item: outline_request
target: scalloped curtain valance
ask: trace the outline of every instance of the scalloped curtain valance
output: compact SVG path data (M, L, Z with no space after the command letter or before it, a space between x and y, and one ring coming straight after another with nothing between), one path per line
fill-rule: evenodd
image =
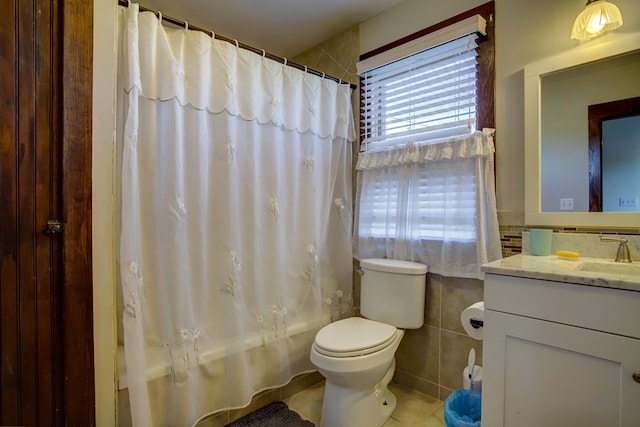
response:
M494 142L492 136L495 130L490 128L484 128L481 132L477 131L470 135L451 138L428 144L417 145L413 144L382 150L360 152L356 166L358 170L368 170L394 166L445 160L453 160L476 157L485 157L492 156L495 152Z
M176 98L181 105L191 104L196 109L219 113L224 110L232 115L264 124L269 123L302 133L311 132L323 138L344 138L349 141L355 140L355 131L350 107L351 89L349 84L339 84L334 81L316 76L267 58L224 41L217 40L201 32L165 28L152 12L138 12L138 5L132 3L128 9L126 25L127 43L123 48L127 57L134 58L124 70L123 83L126 92L136 87L144 98L164 101Z

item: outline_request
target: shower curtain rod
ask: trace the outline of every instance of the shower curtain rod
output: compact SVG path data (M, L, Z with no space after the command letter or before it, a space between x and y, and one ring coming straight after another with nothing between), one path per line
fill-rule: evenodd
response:
M347 81L328 75L324 73L290 61L286 59L272 54L260 49L238 42L237 40L222 36L210 30L188 24L188 29L202 32L216 39L228 42L246 50L259 54L269 59L279 62L283 64L320 77L332 80L340 84L349 84L351 89L357 89L356 85ZM169 22L180 27L187 28L187 22L183 21L164 14L158 11L140 5L138 10L152 12L164 21ZM124 0L117 0L120 6L128 7L130 1Z

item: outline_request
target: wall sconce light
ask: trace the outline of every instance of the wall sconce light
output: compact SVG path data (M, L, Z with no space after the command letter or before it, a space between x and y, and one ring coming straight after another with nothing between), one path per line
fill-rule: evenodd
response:
M589 39L610 30L614 30L622 26L623 22L622 16L617 6L604 0L587 0L586 8L577 16L574 22L571 34L571 38L581 40Z

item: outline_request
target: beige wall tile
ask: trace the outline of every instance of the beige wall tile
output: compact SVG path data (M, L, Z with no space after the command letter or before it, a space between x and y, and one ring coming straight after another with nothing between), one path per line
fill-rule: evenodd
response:
M321 44L320 47L328 53L339 63L346 69L349 65L353 63L353 58L359 58L359 29L358 25L354 25L345 31Z
M349 75L348 71L325 51L323 51L319 58L316 66L318 70L323 72L331 76L341 79L345 80Z
M414 330L406 330L405 335L396 353L396 369L426 380L437 383L439 374L439 361L440 329L429 326L423 326L422 328Z
M423 379L412 375L408 373L397 370L394 374L393 382L404 386L410 389L418 391L426 395L431 397L438 398L439 388L438 384Z
M358 83L358 79L353 79L355 72L355 65L359 57L359 27L356 25L352 27L315 47L307 50L291 59L292 61L340 79L354 83Z
M425 308L425 325L433 326L439 328L441 325L441 299L442 293L441 289L442 281L442 275L427 274L427 282Z
M452 390L452 389L442 386L440 386L439 391L439 399L443 401L445 401L451 393L456 390Z
M475 279L442 277L442 304L441 302L442 311L441 328L458 332L462 334L466 334L461 323L460 318L462 311L470 305L484 300L483 285L483 281Z
M118 417L118 427L131 427L132 423L130 401L128 389L123 389L118 391L118 403L117 407Z
M465 335L443 330L441 336L441 356L440 385L448 388L454 390L462 388L463 383L462 378L463 369L467 366L469 350L474 347L476 354L476 364L482 366L482 342Z

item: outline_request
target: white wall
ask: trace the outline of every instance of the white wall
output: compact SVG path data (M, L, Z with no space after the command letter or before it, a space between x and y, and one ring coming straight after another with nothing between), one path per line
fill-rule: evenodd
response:
M570 33L573 21L586 4L584 0L496 0L496 144L497 202L499 210L524 211L524 85L523 69L525 65L562 52L584 43L600 43L609 39L607 35L587 42L582 42L570 39ZM361 53L366 52L486 2L458 0L444 2L435 0L407 0L361 24ZM640 32L640 2L636 0L612 0L621 9L625 23L617 32Z
M114 178L115 78L115 22L116 4L115 0L94 0L93 126L92 173L92 228L94 345L96 416L97 426L116 426L116 371L115 282L115 273Z
M450 0L446 1L430 0L407 0L397 5L360 24L360 52L365 53L391 42L440 22L458 14L487 2L489 0Z

